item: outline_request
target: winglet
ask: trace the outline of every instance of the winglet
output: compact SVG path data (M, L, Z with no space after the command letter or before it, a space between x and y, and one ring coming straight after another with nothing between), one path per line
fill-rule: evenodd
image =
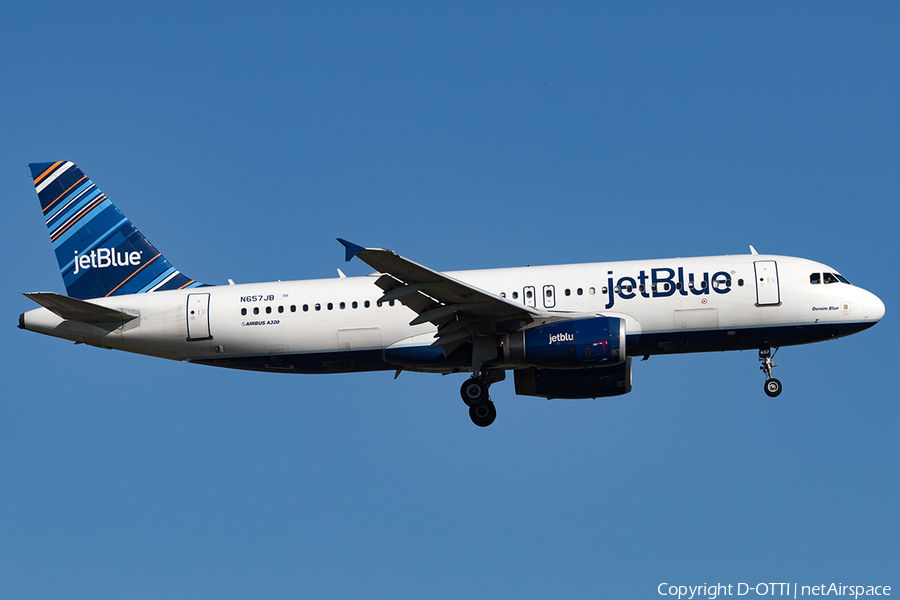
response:
M346 240L339 238L336 239L344 246L346 251L345 255L345 259L348 263L354 257L361 252L365 250L365 248L361 246L352 243Z

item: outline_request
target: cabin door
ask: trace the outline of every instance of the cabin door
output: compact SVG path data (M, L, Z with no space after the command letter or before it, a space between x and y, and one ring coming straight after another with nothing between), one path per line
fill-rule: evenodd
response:
M190 341L211 339L209 323L209 308L210 294L206 293L189 294L187 300L187 340Z
M776 306L781 304L780 295L780 289L776 261L756 261L754 264L757 295L756 306Z

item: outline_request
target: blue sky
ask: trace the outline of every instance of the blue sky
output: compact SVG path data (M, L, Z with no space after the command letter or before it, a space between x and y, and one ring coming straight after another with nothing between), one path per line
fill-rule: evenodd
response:
M655 597L658 584L789 582L899 585L897 392L894 306L900 164L900 8L891 3L416 3L78 4L9 2L0 9L0 183L5 204L3 373L0 406L0 596L22 598L347 598L542 598ZM488 430L472 426L457 393L464 376L377 373L336 376L286 376L232 372L82 347L15 329L18 314L33 307L21 292L63 289L26 164L61 159L74 160L179 269L195 279L216 283L366 274L364 263L345 263L336 237L387 248L439 270L739 253L752 244L760 251L822 260L886 301L887 317L873 329L844 340L781 350L776 371L786 390L776 401L765 397L755 352L659 357L635 365L633 393L617 399L557 403L515 396L511 380L491 388L500 416Z

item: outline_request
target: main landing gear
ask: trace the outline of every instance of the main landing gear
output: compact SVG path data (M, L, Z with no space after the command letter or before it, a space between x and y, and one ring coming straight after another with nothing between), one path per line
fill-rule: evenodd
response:
M773 352L768 348L760 348L759 353L759 359L762 363L760 368L766 376L766 381L764 385L764 390L767 396L774 398L778 396L782 391L782 383L777 379L772 377L772 369L778 365L772 359L779 348L775 348Z
M462 399L469 408L469 415L473 423L480 427L486 427L492 424L496 418L497 413L494 405L489 396L489 384L501 380L505 374L502 370L499 377L493 372L487 372L476 374L471 378L465 381L461 387L460 392Z

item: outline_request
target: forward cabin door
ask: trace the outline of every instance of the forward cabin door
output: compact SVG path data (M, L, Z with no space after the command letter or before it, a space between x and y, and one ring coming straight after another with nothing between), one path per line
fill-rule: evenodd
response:
M754 261L756 287L757 293L757 306L776 306L781 304L780 295L780 289L776 261Z
M189 294L187 298L187 341L205 340L212 339L210 332L209 321L209 308L210 294L207 293Z

